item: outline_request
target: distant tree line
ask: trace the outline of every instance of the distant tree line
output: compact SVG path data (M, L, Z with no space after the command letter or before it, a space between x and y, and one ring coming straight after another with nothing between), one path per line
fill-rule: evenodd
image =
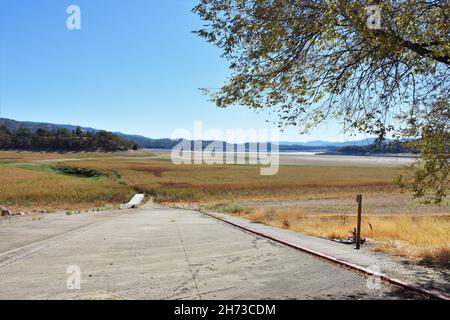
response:
M395 142L381 143L373 143L369 145L363 146L345 146L337 149L336 153L340 154L353 155L361 155L378 154L415 153L419 152L413 148L406 142L399 142Z
M133 149L136 150L138 147L136 143L124 139L110 132L105 131L91 132L86 132L78 128L72 131L63 128L59 129L49 130L40 128L33 132L29 128L20 127L14 130L10 130L5 126L0 126L0 149L9 150L13 149L18 150L41 151L72 151L76 152L87 151L101 151L105 152L122 151Z

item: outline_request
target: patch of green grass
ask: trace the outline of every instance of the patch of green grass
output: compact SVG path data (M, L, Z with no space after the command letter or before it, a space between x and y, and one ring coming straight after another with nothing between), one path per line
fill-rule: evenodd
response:
M246 211L246 208L242 206L237 203L220 203L212 205L211 205L206 208L208 209L219 212L226 213L230 213L237 214Z
M53 166L49 164L29 163L14 163L8 165L13 166L16 168L27 170L30 170L40 172L53 172Z
M91 168L85 168L68 166L56 165L58 166L53 166L53 170L58 173L66 175L73 176L88 178L97 178L99 177L106 176L105 174L95 169Z
M153 191L147 192L151 195L154 196L154 201L158 203L160 202L164 202L187 201L194 201L198 200L198 193L192 190L186 189L161 189L157 191Z

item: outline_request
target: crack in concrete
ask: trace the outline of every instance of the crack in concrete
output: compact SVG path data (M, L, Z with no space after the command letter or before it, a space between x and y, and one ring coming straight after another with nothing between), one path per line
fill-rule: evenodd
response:
M175 222L175 224L180 242L180 245L184 253L186 261L188 265L189 270L191 274L197 293L199 300L202 300L197 281L196 276L198 272L199 271L195 272L192 269L190 261L183 243L184 243L180 232L177 224Z
M0 254L0 256L6 256L11 253L17 251L24 250L31 247L31 249L0 262L0 269L15 262L19 261L28 257L40 251L53 246L57 245L74 238L106 222L107 221L102 221L84 226L79 228L51 238L38 242L8 251ZM34 249L33 246L38 246ZM39 246L39 244L43 244Z

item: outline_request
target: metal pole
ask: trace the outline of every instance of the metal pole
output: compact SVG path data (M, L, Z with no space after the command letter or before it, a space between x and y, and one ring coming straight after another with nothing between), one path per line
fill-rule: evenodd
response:
M360 246L361 228L361 224L362 206L362 195L360 194L358 194L356 198L356 200L358 204L358 212L357 221L356 240L356 249L360 250Z

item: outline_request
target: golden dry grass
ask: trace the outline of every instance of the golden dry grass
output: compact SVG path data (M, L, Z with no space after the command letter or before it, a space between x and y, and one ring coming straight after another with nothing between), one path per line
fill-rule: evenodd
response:
M354 198L356 193L364 194L364 211L363 232L376 242L378 250L442 265L447 265L450 249L450 213L448 202L441 208L422 206L411 200L410 196L401 194L391 182L402 169L392 167L304 166L293 165L281 166L278 174L274 176L260 176L258 166L228 165L176 165L158 156L143 153L123 154L73 154L67 155L31 153L0 152L0 204L17 209L81 209L125 202L136 192L144 192L153 196L158 202L211 207L221 203L226 204L216 209L239 214L251 220L316 236L327 237L346 236L355 225L354 212ZM66 166L94 169L106 174L102 177L86 178L66 175L53 171L51 166L57 163ZM248 211L241 208L249 203L282 202L286 209L275 204L270 208L259 207Z
M261 176L257 166L223 165L212 166L206 165L174 165L168 161L148 160L116 160L105 160L71 161L69 165L116 172L122 176L125 183L143 191L155 195L160 202L183 202L187 201L198 202L216 201L224 199L245 200L313 199L319 199L352 196L357 192L362 192L366 194L390 194L398 192L392 183L393 178L399 171L393 168L356 167L358 168L340 167L282 166L278 174L274 176Z
M193 203L202 204L220 201L257 201L346 199L353 198L356 193L362 193L366 196L390 197L400 194L391 181L401 170L391 167L382 168L378 167L282 166L276 176L260 176L258 166L228 165L176 165L148 154L71 154L63 156L56 154L0 152L0 172L3 184L0 202L18 206L27 206L51 202L54 207L59 203L64 208L68 202L86 204L97 199L112 201L122 201L123 197L117 195L124 191L127 195L134 191L145 192L154 196L157 201L173 203ZM99 180L64 176L46 170L45 166L56 163L66 166L94 169L106 173L110 177ZM35 169L29 164L36 164Z
M79 209L104 206L110 204L115 204L127 200L133 193L131 188L122 184L118 184L113 178L83 178L67 176L48 172L29 169L17 168L10 166L0 166L0 175L1 179L0 188L0 204L18 210L37 210Z
M0 162L14 162L35 161L50 160L61 159L65 157L64 155L56 153L48 153L28 152L0 152Z
M368 237L369 241L375 244L375 250L415 259L432 264L450 268L450 214L424 214L420 215L402 214L364 214L362 221L362 235ZM236 204L219 208L219 210L241 216L252 221L307 234L331 239L349 236L356 225L356 215L340 214L306 214L303 209L287 208L270 209L266 208L236 209Z

